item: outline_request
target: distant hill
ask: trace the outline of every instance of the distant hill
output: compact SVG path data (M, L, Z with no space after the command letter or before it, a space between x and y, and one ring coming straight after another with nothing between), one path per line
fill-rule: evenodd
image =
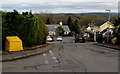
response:
M90 15L88 14L94 14L103 16L108 17L109 13L110 12L90 12L86 13L51 13L54 15L58 14L59 16L59 14L70 15L88 15L86 14ZM112 17L117 16L119 14L117 13L110 13Z
M93 14L100 15L108 17L109 13L81 13L84 14ZM111 13L109 14L113 17L118 15L118 13Z
M64 26L65 24L66 26L67 22L69 15L71 17L73 22L76 20L74 19L78 19L81 25L87 25L93 21L97 22L101 21L99 22L107 21L108 19L109 12L104 13L98 12L100 13L55 13L49 14L51 13L47 14L34 14L36 15L42 19L43 19L45 23L46 23L49 18L50 24L59 24L60 21L64 22L63 23ZM114 23L114 18L119 14L115 13L111 13L111 22Z

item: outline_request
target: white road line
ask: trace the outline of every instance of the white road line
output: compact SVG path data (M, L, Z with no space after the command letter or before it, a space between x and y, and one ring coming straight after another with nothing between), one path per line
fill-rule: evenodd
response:
M51 55L54 60L54 61L58 63L59 62L53 53L52 50L49 50L50 55Z
M49 50L49 53L53 53L52 50Z
M43 54L43 56L47 56L47 54Z
M44 59L44 63L47 64L49 64L48 57L47 59L47 54L43 54Z
M63 69L59 70L62 71L63 71Z
M56 57L52 57L52 58L56 60Z
M52 51L53 50L49 50L50 55L53 57L54 57L54 55Z
M49 64L49 61L47 60L45 60L45 64Z
M59 63L58 59L57 61L56 59L55 62Z

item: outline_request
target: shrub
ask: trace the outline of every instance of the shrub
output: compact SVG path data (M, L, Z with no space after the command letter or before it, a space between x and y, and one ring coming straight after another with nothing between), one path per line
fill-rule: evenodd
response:
M57 29L56 27L56 32L57 36L63 36L64 34L64 30L60 25Z
M24 15L26 14L22 15L20 14L16 11L12 12L3 12L2 15L2 33L3 39L2 37L3 42L3 46L4 48L5 40L6 36L16 36L21 37L19 38L23 41L23 45L26 46L32 46L34 45L46 43L46 37L48 33L48 30L45 24L41 19L37 17L32 15L33 14L28 14Z
M76 35L76 33L71 31L72 32L69 32L68 36L72 36Z

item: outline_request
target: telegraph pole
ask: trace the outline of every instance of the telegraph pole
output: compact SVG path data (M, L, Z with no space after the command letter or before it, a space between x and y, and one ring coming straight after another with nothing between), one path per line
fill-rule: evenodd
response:
M110 9L106 9L106 11L109 11L109 14L108 21L110 21L111 15L111 10Z
M107 29L107 44L109 41L109 29ZM106 11L109 11L109 15L108 20L110 23L110 14L111 10L110 9L106 9ZM110 25L109 24L109 26L110 26Z
M92 25L94 26L93 30L94 34L94 42L98 41L96 39L96 31L95 26L95 22L93 20Z

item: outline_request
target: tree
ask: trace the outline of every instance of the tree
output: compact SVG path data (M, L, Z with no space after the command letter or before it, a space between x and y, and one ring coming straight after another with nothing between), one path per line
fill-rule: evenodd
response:
M2 15L2 34L3 38L2 36L3 42L3 48L5 43L5 40L6 36L16 36L20 37L20 38L22 41L24 46L28 46L26 47L40 44L42 44L46 43L46 37L48 34L48 30L43 20L42 20L36 16L33 15L32 17L27 16L19 14L16 14L16 12L3 12ZM29 15L28 13L27 15Z
M115 21L114 26L120 26L120 16L119 16L115 18Z
M50 24L51 23L49 18L47 18L46 23L46 24Z
M28 15L28 13L26 10L26 12L22 12L22 15L26 15L24 16Z
M64 29L60 26L56 28L56 35L59 36L63 36L64 34Z
M69 15L67 23L70 30L74 32L75 30L75 25L74 25L72 20L70 16Z
M74 29L76 34L79 34L80 32L80 25L78 19L76 19L75 22L75 29Z
M114 36L117 37L117 43L120 44L120 16L116 17L115 21L114 26L116 26L115 30L114 31Z
M15 14L19 14L17 10L13 10L14 15Z

